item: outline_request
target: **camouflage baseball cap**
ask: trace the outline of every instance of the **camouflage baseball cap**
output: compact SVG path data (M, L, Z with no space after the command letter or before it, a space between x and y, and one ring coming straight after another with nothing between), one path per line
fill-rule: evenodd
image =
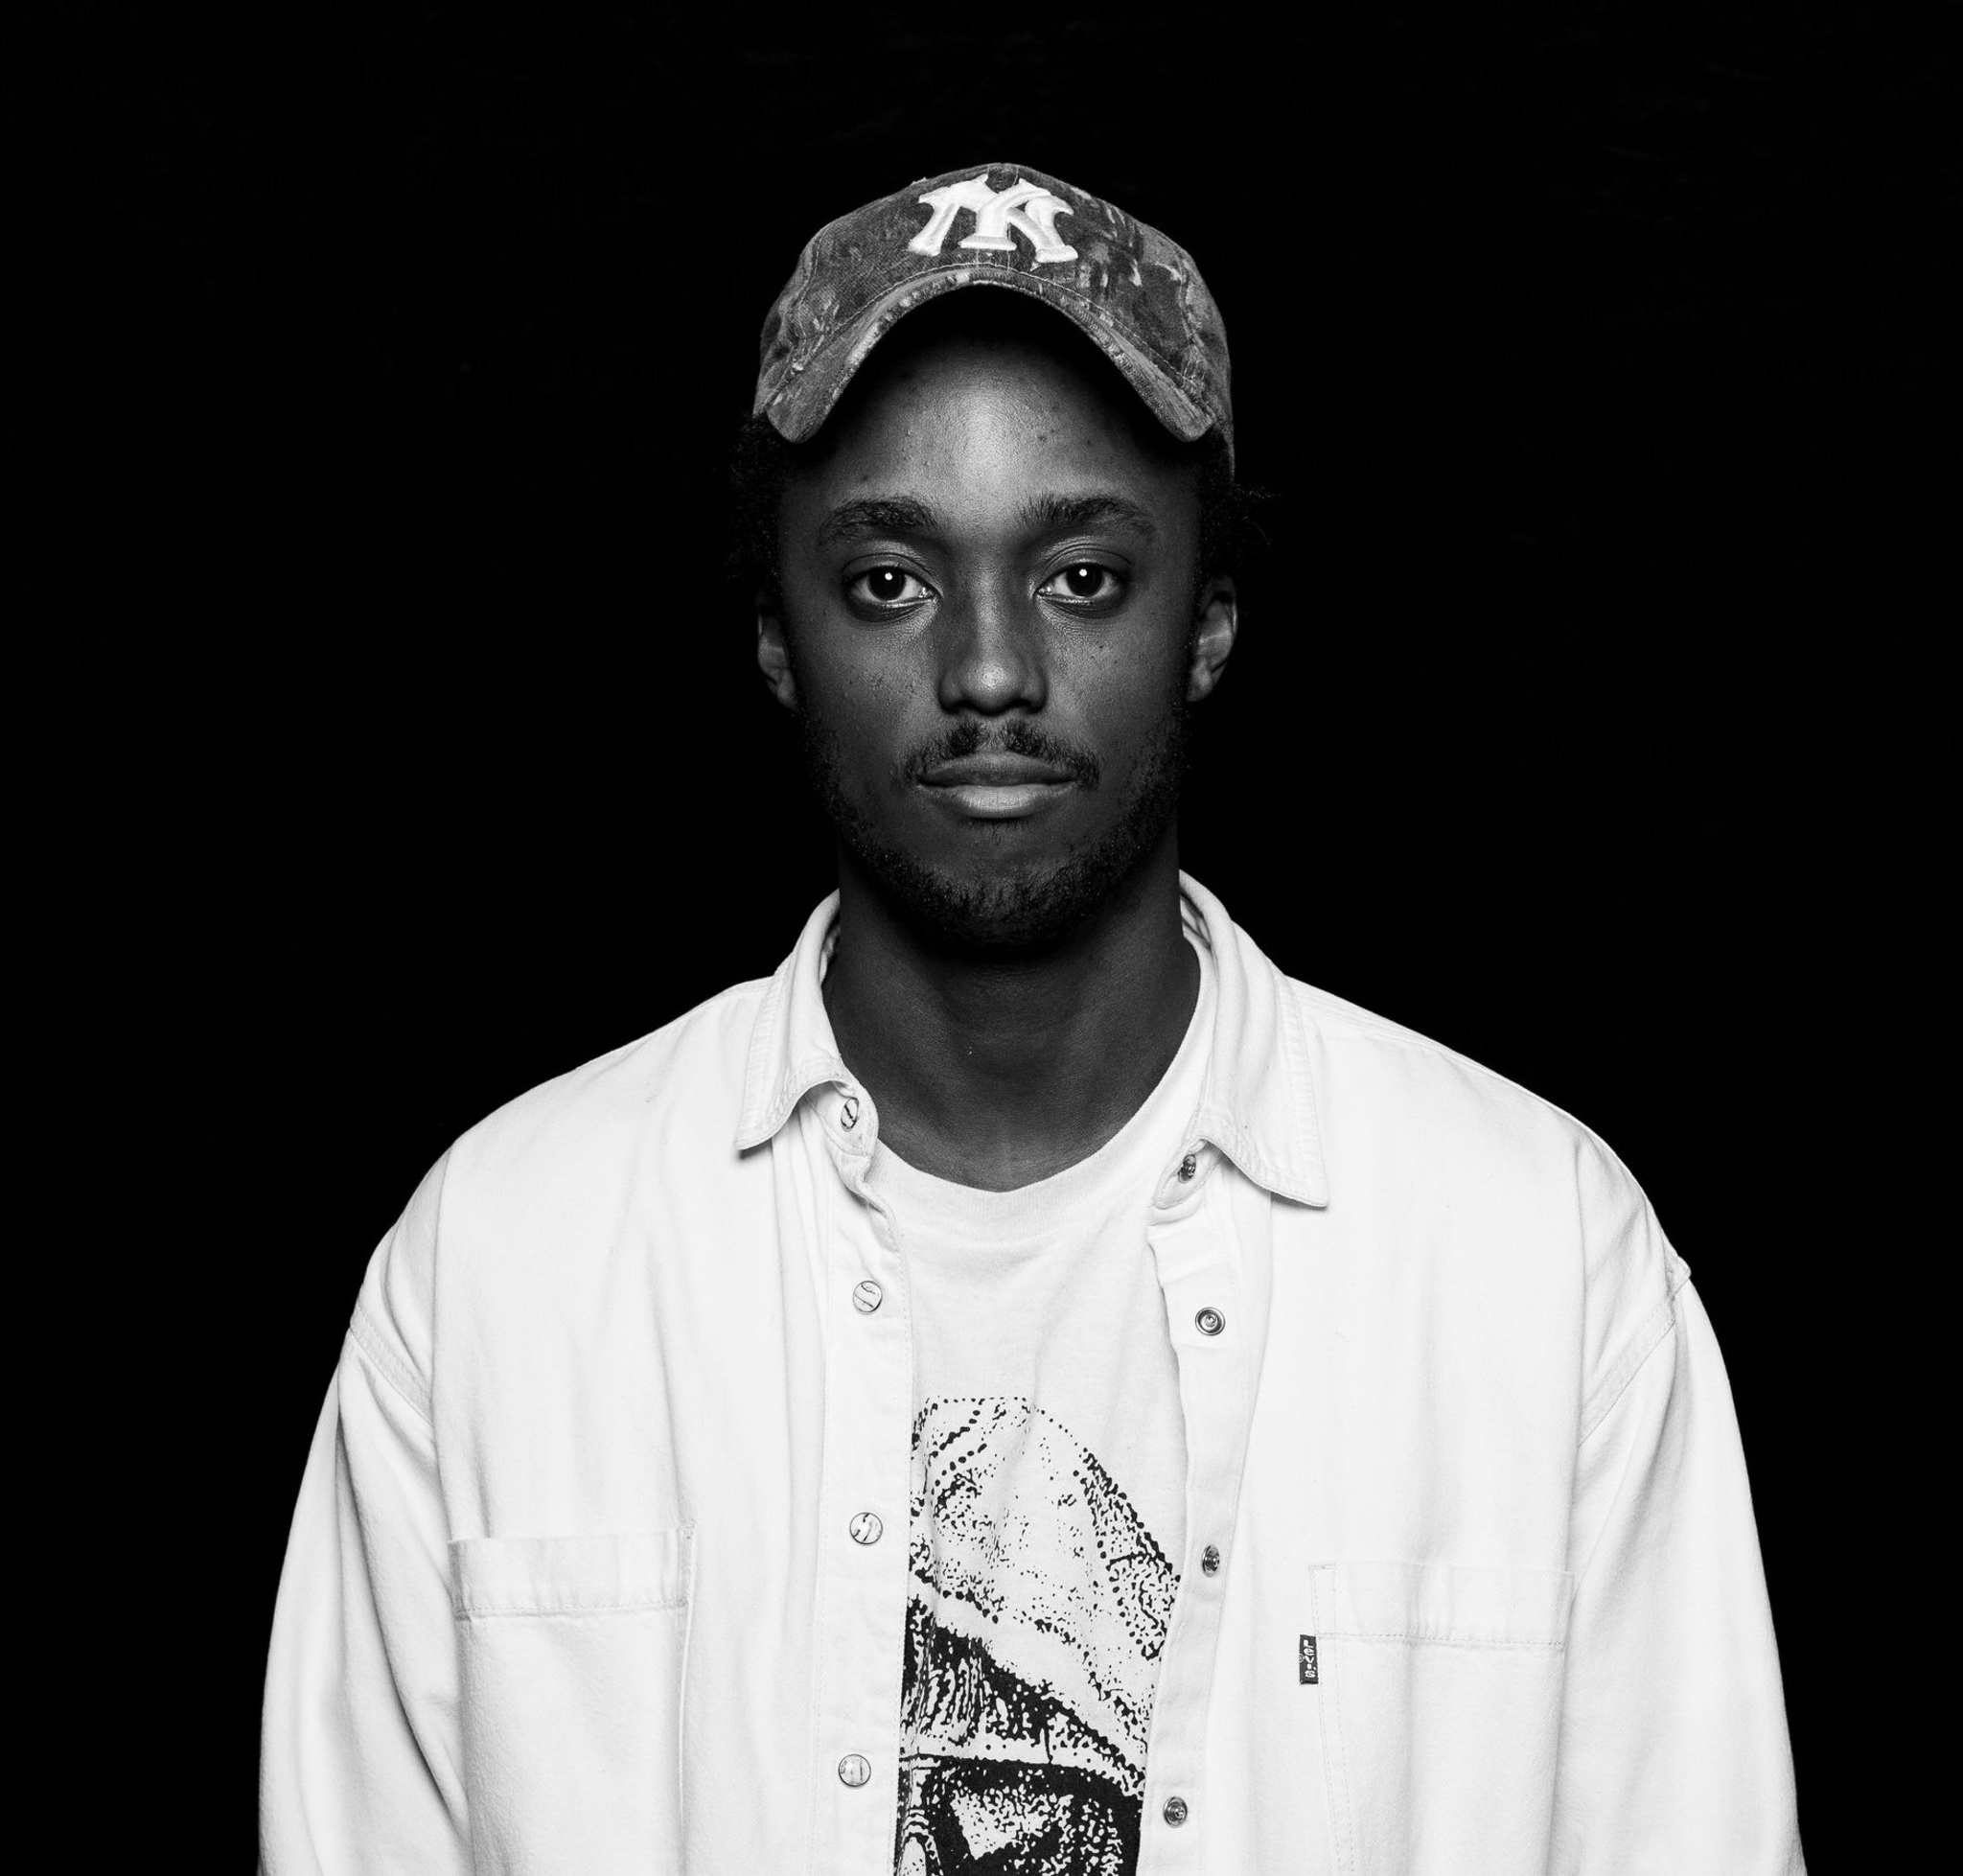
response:
M1229 354L1219 311L1189 254L1164 235L1095 197L1021 165L992 164L925 179L832 221L809 241L764 325L754 409L790 442L813 436L873 348L900 318L940 293L976 286L1005 288L1037 299L1064 314L1107 355L1167 431L1189 442L1217 427L1232 450Z

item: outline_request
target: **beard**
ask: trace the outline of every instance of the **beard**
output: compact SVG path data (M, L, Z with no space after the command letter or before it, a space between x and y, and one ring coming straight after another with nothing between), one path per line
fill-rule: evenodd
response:
M801 740L812 785L840 840L912 926L939 949L971 956L1024 956L1054 947L1120 892L1159 844L1176 810L1189 754L1189 713L1182 686L1154 724L1121 783L1125 795L1118 816L1097 834L1046 860L978 861L960 870L932 865L892 845L845 793L839 741L808 709L799 714ZM1034 756L1068 769L1076 787L1095 792L1104 785L1096 758L1055 743L1027 723L1013 719L991 735L971 720L909 757L899 773L904 786L933 763L987 749Z

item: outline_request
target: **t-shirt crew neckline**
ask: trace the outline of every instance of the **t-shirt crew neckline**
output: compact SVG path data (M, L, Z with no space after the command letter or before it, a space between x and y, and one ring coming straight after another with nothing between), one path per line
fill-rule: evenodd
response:
M1216 981L1207 947L1189 936L1200 964L1200 986L1194 1008L1175 1056L1141 1106L1111 1139L1085 1159L1031 1184L1005 1191L971 1187L933 1176L904 1161L881 1141L875 1147L870 1178L902 1215L932 1215L937 1239L962 1248L984 1248L995 1257L1038 1254L1064 1221L1114 1200L1119 1187L1133 1186L1143 1195L1155 1183L1177 1142L1176 1136L1197 1110L1213 1018Z

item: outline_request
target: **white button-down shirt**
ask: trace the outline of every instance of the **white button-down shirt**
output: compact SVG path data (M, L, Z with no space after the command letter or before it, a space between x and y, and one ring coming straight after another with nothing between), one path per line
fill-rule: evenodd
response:
M879 1115L838 1054L820 992L837 902L826 902L780 970L511 1103L463 1137L431 1172L369 1266L299 1497L271 1646L263 1750L262 1851L266 1871L887 1876L894 1850L912 1392L906 1256L868 1177ZM1186 1551L1149 1731L1141 1876L1318 1876L1324 1872L1766 1876L1801 1869L1779 1674L1737 1426L1711 1327L1638 1188L1605 1146L1566 1115L1436 1044L1281 975L1196 882L1183 880L1188 928L1212 953L1218 998L1205 1089L1181 1148L1139 1206L1178 1362L1188 1447ZM882 1519L886 1541L853 1540L863 1512Z

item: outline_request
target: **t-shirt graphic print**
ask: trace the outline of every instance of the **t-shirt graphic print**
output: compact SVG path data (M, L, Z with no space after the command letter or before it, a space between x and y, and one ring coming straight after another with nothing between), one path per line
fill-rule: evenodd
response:
M897 1876L1131 1876L1138 1855L1146 1745L1159 1661L1180 1579L1118 1481L1059 1420L1022 1398L968 1397L929 1399L912 1429L909 1601L903 1679Z

